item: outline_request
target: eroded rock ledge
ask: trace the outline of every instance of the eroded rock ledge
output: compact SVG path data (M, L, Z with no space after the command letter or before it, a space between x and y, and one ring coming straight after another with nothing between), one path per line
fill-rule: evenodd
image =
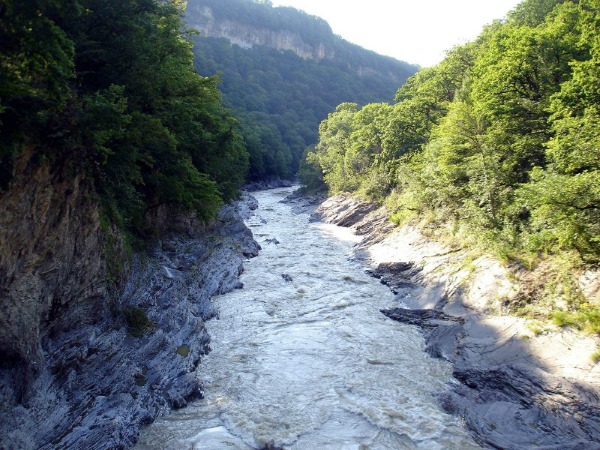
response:
M239 279L244 259L255 256L260 248L238 214L254 206L250 200L239 210L232 206L223 207L213 225L204 226L162 211L156 219L176 223L181 229L166 233L147 254L135 257L120 292L110 292L103 266L122 263L122 253L106 254L116 247L101 229L97 208L90 199L92 191L83 179L58 179L43 167L33 173L24 171L23 184L0 198L0 205L6 213L0 221L4 231L0 234L3 253L0 266L2 323L0 338L0 449L110 449L129 448L137 439L139 428L172 409L181 407L202 395L202 388L193 372L210 348L204 321L216 315L210 297L241 287Z
M486 448L521 449L537 448L554 449L600 449L600 366L589 361L596 344L595 340L567 329L536 334L528 328L526 320L505 314L506 304L517 294L518 286L505 267L487 256L472 261L464 250L447 248L426 237L416 227L406 226L395 230L387 220L387 212L370 204L338 195L323 203L313 215L314 219L351 227L364 238L355 251L371 266L370 273L389 286L396 296L399 306L382 312L394 320L421 327L426 338L427 350L432 356L446 359L453 364L456 383L439 397L445 409L462 417L478 442Z

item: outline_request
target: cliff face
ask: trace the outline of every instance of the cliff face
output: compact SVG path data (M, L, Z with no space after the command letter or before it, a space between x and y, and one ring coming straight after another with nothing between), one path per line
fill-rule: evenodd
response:
M82 176L66 177L66 168L56 170L48 164L34 165L26 151L18 162L15 180L10 190L0 196L0 297L3 312L0 316L0 361L25 371L26 379L39 371L44 358L42 343L48 337L84 324L92 323L105 313L102 299L106 297L104 242L100 228L98 207L93 200L93 190Z
M353 44L334 34L327 22L322 19L289 7L273 7L246 0L190 0L187 4L185 19L187 26L199 32L201 37L224 38L242 48L265 47L283 52L290 51L303 59L317 62L326 61L341 69L363 78L382 77L400 84L418 70L416 66L377 54Z
M244 48L251 48L255 46L263 46L281 51L292 51L302 58L315 60L330 59L335 56L335 51L331 48L327 48L323 42L316 45L311 45L305 42L299 34L285 30L276 30L255 26L235 20L220 19L216 18L211 7L196 3L190 3L187 8L188 26L197 30L204 36L226 38L232 43Z
M134 256L130 265L124 255L118 234L102 226L93 188L83 176L68 176L68 169L33 161L26 154L19 161L15 180L9 191L0 195L0 332L0 449L100 449L127 448L136 441L139 428L170 409L177 408L202 395L202 388L194 374L202 355L209 351L209 338L203 323L215 314L210 298L240 286L238 279L244 259L257 254L259 248L234 207L224 207L214 223L202 226L193 216L157 209L150 219L159 226L174 224L147 254ZM127 266L118 290L108 280L116 273L110 265Z

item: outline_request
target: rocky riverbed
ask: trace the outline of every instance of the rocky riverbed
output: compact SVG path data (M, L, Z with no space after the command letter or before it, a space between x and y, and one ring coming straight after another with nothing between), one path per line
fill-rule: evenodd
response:
M505 304L518 293L519 287L502 265L487 256L473 260L462 249L448 248L424 236L416 227L408 226L396 229L388 223L386 209L339 195L326 200L313 215L313 219L351 227L364 238L355 251L370 267L369 272L393 290L399 307L381 311L393 320L421 327L426 338L426 349L431 355L450 361L454 366L453 376L460 382L439 398L446 410L463 418L476 440L484 447L510 449L600 449L600 367L589 360L597 344L595 339L567 329L557 329L539 334L532 332L526 320L504 314ZM593 296L599 295L592 282L583 287ZM290 199L300 207L304 204L302 198Z
M253 205L251 201L245 201L240 210L233 206L224 207L220 212L218 220L209 226L187 227L187 231L168 234L158 241L148 253L135 257L122 293L112 298L97 298L98 308L109 305L103 317L88 324L82 323L68 331L50 335L42 340L42 355L37 364L37 376L25 384L20 367L3 363L0 373L0 449L110 449L129 448L136 442L140 427L172 409L180 408L203 395L202 386L193 373L209 349L210 339L205 329L204 322L217 314L212 305L211 297L241 287L239 280L245 258L256 256L260 247L242 221L239 212L246 213ZM78 308L77 303L68 308Z
M107 292L88 297L81 305L70 303L63 314L83 319L81 323L62 332L50 327L30 365L36 370L25 373L8 359L0 364L0 449L103 449L128 448L137 440L140 428L166 412L183 407L204 395L196 370L211 346L204 322L217 314L210 297L242 287L239 279L244 259L257 255L259 247L239 216L248 216L257 203L248 196L239 205L224 207L214 225L200 229L188 227L164 236L147 255L135 258L121 294L108 301ZM354 251L369 267L368 271L394 292L397 306L382 311L388 318L421 328L426 340L426 351L453 364L456 383L438 397L445 410L462 418L478 443L489 448L600 449L600 368L588 360L597 342L567 329L534 334L525 320L504 314L504 305L519 290L504 267L488 257L471 260L463 250L441 246L413 227L395 228L388 222L386 210L358 201L337 196L322 203L311 219L352 227L363 238ZM313 211L324 199L297 196L287 200L296 211ZM586 277L585 292L597 297L596 276ZM99 305L95 316L86 321L84 317L95 297ZM35 264L24 267L37 271Z

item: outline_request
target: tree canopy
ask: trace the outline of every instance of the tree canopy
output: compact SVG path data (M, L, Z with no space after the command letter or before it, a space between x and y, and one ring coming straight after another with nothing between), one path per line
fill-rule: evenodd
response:
M182 27L183 2L176 0L163 1L151 0L39 0L23 1L3 0L0 10L0 190L9 188L16 159L24 147L32 149L39 160L45 159L70 167L72 173L84 172L93 180L106 211L114 220L133 230L142 230L146 211L159 203L194 211L202 218L211 217L221 203L235 196L246 175L248 158L239 123L222 104L216 78L197 76L193 64L193 56L186 32Z
M395 221L425 216L440 223L451 221L493 246L547 254L573 250L586 262L600 261L600 130L599 126L600 70L600 2L596 0L563 1L553 0L526 0L510 13L507 21L490 23L475 42L452 49L439 65L420 71L399 89L393 107L342 105L321 124L318 144L306 154L306 165L322 171L324 180L331 191L355 192L386 203L395 211Z
M268 3L245 0L194 0L190 5L186 19L191 24L199 24L199 36L194 37L195 64L199 73L208 76L218 75L222 81L221 88L224 103L234 111L241 123L250 158L249 179L258 179L276 176L287 178L295 175L305 149L317 142L317 126L340 102L355 102L362 105L372 102L391 101L398 85L415 73L416 67L363 49L336 36L324 20L289 7L274 7ZM327 56L320 60L303 58L290 50L284 52L258 44L246 49L232 43L227 39L207 36L200 25L206 20L201 6L211 9L210 17L218 24L233 23L242 30L252 29L258 34L281 33L299 40L307 47L324 49Z

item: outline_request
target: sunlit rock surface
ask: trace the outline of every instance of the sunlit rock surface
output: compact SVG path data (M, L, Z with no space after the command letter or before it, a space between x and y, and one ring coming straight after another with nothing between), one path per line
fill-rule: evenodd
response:
M298 202L285 199L292 190L287 188L255 193L259 205L247 222L263 249L258 257L248 262L241 278L245 288L214 299L220 319L206 322L212 349L196 371L204 386L205 398L156 422L143 432L138 449L192 448L197 449L317 449L369 448L478 449L458 418L444 412L436 396L454 382L450 363L427 355L423 337L417 328L393 322L380 313L380 309L395 306L394 297L387 287L368 275L363 264L352 255L353 246L362 239L347 228L310 221L309 208L301 208Z
M472 261L464 251L446 247L425 236L415 227L408 225L392 231L387 225L370 227L371 220L360 212L371 210L362 202L340 196L328 200L317 211L321 220L333 223L350 220L353 229L370 229L357 251L373 268L370 273L391 288L399 306L382 311L389 317L401 322L421 326L426 338L426 350L432 355L450 361L454 366L454 376L460 383L439 398L447 410L462 417L478 442L487 447L519 449L527 448L600 449L600 367L589 359L596 347L596 339L568 330L559 330L538 334L532 332L525 319L504 314L505 303L517 294L518 288L506 269L492 258L484 256ZM597 272L582 275L582 285L590 294L590 301L595 301Z

